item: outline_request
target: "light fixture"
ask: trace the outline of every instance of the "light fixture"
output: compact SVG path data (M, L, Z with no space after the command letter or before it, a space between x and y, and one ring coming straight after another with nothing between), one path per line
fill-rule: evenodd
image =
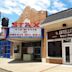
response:
M64 27L68 26L64 23L64 24L61 25Z

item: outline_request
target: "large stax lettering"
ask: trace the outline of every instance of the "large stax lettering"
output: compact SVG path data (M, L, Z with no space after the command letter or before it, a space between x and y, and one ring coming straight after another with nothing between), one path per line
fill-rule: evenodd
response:
M39 22L31 23L25 22L27 23L17 23L16 22L12 23L13 28L14 27L19 27L17 26L22 27L41 27L39 25L40 23Z

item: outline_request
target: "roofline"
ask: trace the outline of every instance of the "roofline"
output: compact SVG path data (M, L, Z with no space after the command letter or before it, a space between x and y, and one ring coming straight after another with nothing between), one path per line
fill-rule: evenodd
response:
M72 8L68 8L68 9L60 11L56 13L49 15L48 16L48 17L59 13L67 11L71 9L72 9Z
M49 22L42 24L41 25L42 28L48 25L49 25L60 22L66 20L72 19L72 15L71 17L64 18L57 20L50 22Z

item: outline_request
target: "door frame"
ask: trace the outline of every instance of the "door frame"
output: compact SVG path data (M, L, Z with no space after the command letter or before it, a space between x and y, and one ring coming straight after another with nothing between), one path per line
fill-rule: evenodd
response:
M63 64L72 64L71 57L71 53L72 53L71 49L72 45L71 43L63 43L62 46L62 54L63 60ZM70 62L67 62L66 59L66 51L65 51L67 46L68 48L69 46L69 52L70 58Z

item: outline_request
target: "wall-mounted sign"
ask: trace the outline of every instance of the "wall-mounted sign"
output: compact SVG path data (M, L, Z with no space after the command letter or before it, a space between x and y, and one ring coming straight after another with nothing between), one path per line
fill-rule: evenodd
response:
M9 30L9 37L12 38L41 38L41 28L29 28L17 27L11 27Z
M64 29L53 31L47 33L48 35L47 34L48 38L48 39L52 39L59 38L63 38L72 37L72 28L67 28L65 29Z

